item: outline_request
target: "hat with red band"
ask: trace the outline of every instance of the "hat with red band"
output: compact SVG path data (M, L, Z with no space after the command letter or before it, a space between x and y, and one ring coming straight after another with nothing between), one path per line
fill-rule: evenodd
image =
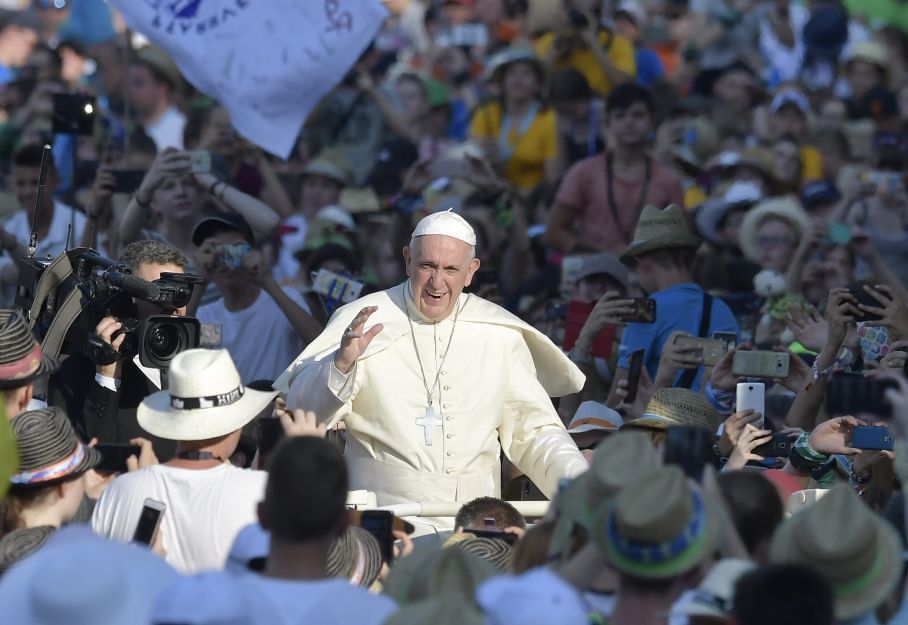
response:
M52 373L58 366L57 360L42 353L41 347L31 332L26 321L20 312L7 309L0 309L0 390L17 388L25 385L42 376Z
M17 441L20 457L19 471L11 476L10 481L14 486L29 487L50 485L71 479L98 465L101 458L100 453L93 448L89 448L79 441L65 413L59 408L52 407L26 411L12 419L11 426Z

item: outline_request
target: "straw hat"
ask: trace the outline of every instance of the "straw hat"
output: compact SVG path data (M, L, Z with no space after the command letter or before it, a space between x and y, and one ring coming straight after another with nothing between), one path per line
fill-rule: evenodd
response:
M627 251L619 259L626 264L631 264L634 258L638 255L662 249L681 248L697 249L703 241L692 233L686 216L681 208L673 204L663 210L648 204L642 211L633 239Z
M443 593L450 593L459 597L463 605L473 604L476 589L484 580L499 574L498 570L490 563L483 560L477 556L458 549L417 549L414 553L396 562L384 582L384 592L401 605L408 604L439 596Z
M169 388L146 397L138 407L137 418L139 425L152 435L169 440L188 441L212 439L234 432L248 423L272 401L278 392L263 392L245 388L227 350L190 349L182 352L173 359L169 372Z
M465 533L466 538L457 541L450 546L456 549L460 549L492 564L501 572L506 572L510 567L512 556L512 548L510 544L499 538L478 537Z
M302 176L318 176L329 179L337 183L342 188L350 185L352 181L352 177L348 169L340 159L334 155L323 152L307 162L302 171Z
M837 483L817 502L789 518L777 529L770 546L770 560L777 563L802 563L816 568L832 585L835 601L835 615L837 620L848 620L871 613L887 599L899 583L903 566L901 541L884 519L877 516L863 504L857 494L847 484Z
M862 61L876 66L888 74L889 66L889 62L888 53L885 46L875 41L866 41L855 44L846 60L846 67L856 61Z
M759 253L759 247L757 239L757 231L766 219L773 217L780 218L790 224L799 239L809 222L809 217L799 202L794 196L789 196L771 198L761 202L748 211L739 230L739 238L740 246L746 257L752 261L757 260Z
M179 69L170 57L161 49L152 45L148 45L138 52L138 61L153 68L163 77L167 80L172 90L179 90L183 84L183 77Z
M4 309L0 311L0 389L11 389L23 386L42 376L52 373L58 367L58 361L42 353L41 347L30 331L27 323L20 311Z
M700 616L726 620L730 617L735 584L739 578L756 567L752 561L734 558L727 558L719 561L714 564L694 592L691 601L672 613L682 616Z
M102 457L96 449L87 447L79 441L66 414L60 408L51 407L26 411L13 418L10 424L17 441L20 459L18 472L12 475L10 482L14 485L24 487L37 487L60 483L76 477L98 465Z
M550 555L569 556L568 550L575 525L588 529L593 527L595 514L602 505L616 496L618 492L638 475L658 465L658 457L648 436L641 431L623 430L605 439L596 448L588 471L580 475L558 494L557 504L558 514L549 550Z
M681 144L673 150L672 156L677 165L688 173L695 176L701 172L703 167L719 146L720 136L716 127L707 117L697 117L686 122L683 128L684 132Z
M621 429L640 427L645 428L666 429L670 426L685 425L699 426L708 429L711 433L717 430L720 420L719 414L704 396L688 389L671 387L657 390L641 416L625 423Z
M15 565L33 554L44 545L57 528L45 525L36 527L22 528L11 531L0 540L0 576Z
M693 569L712 556L721 536L721 516L713 501L703 494L698 485L688 480L678 466L665 466L643 473L624 488L613 503L603 506L597 515L593 535L594 541L605 552L613 566L621 572L641 578L660 579L675 577Z

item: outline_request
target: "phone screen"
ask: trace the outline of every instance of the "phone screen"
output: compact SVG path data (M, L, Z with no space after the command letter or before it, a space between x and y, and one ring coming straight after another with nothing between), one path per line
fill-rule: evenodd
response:
M127 458L131 456L139 456L141 451L140 447L136 445L120 444L98 444L95 448L101 455L101 460L96 469L100 473L125 473L128 469L126 462Z
M386 562L390 563L393 558L393 536L392 532L393 524L393 514L387 511L371 510L367 510L362 512L360 520L360 524L362 528L370 533L377 539L382 550L383 557Z
M629 363L627 382L627 396L624 401L629 404L634 402L637 396L645 351L641 349L634 352L631 356Z
M150 545L153 541L163 513L164 504L158 502L153 502L157 505L152 506L147 503L143 506L133 537L133 541L145 545Z

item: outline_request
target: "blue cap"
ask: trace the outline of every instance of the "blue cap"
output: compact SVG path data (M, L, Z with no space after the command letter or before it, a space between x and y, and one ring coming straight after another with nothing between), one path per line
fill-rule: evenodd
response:
M806 185L801 192L801 201L803 206L809 210L818 206L837 202L842 197L834 183L828 180L820 180Z

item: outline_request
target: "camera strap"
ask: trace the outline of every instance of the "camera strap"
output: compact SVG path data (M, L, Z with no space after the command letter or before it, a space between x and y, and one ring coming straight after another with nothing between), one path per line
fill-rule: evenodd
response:
M27 319L30 329L33 329L35 324L49 294L62 284L73 272L69 254L65 253L57 257L44 271L36 287Z
M73 324L83 311L83 293L78 289L74 289L67 296L55 315L53 320L41 344L43 354L55 358L59 357L64 340Z
M703 290L703 302L699 328L697 336L703 338L708 334L711 318L711 314L713 298L709 293ZM687 369L682 374L675 386L682 388L690 389L695 379L700 367Z

